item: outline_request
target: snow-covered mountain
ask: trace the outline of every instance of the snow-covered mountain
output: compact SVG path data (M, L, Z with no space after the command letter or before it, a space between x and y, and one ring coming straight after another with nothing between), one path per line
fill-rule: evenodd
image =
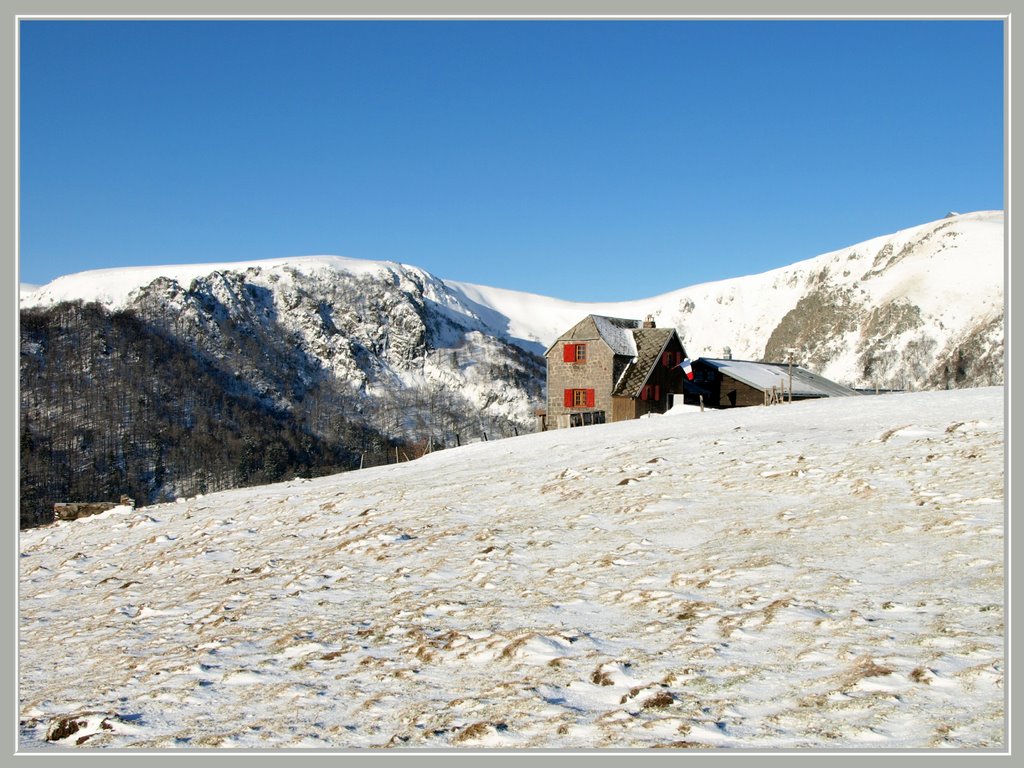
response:
M677 327L691 357L732 355L736 359L792 359L832 379L855 387L918 390L1003 383L1003 214L995 211L954 216L758 275L703 284L636 301L588 304L440 279L414 266L327 256L288 258L253 262L103 270L65 276L24 295L21 301L21 517L25 525L47 520L54 502L116 497L126 491L146 504L201 492L377 464L469 442L511 436L535 429L535 410L544 403L545 369L540 352L588 313L637 318L654 315L659 325ZM211 443L227 446L212 467L204 458Z
M288 410L313 384L327 380L358 409L396 412L386 430L396 435L413 429L440 397L463 403L463 410L481 414L478 421L518 428L531 427L543 384L543 362L514 344L483 318L496 322L488 308L476 306L460 293L421 269L405 265L325 256L238 263L99 270L62 277L23 297L21 309L43 308L67 301L96 302L111 311L130 310L151 324L232 369L237 380L272 406ZM395 398L411 392L421 402L394 404ZM444 430L439 423L430 429L436 434Z
M516 338L537 339L546 345L588 313L637 318L652 314L660 325L677 328L690 356L720 357L731 352L733 358L782 361L789 356L811 370L849 386L920 389L991 385L1003 382L1004 270L1004 217L1001 211L958 214L763 273L692 286L647 299L614 303L580 304L449 282L476 303L489 307L505 320L501 327Z
M456 748L858 750L1007 750L1003 391L996 387L802 402L769 408L697 411L462 446L398 465L189 498L136 510L121 506L96 517L55 524L20 533L18 690L21 752L95 749Z
M522 423L529 419L531 395L462 375L464 367L441 364L439 350L451 350L468 341L500 359L508 352L500 347L508 341L537 354L559 335L588 313L641 318L652 313L660 325L677 327L691 356L721 357L727 350L739 359L794 359L814 371L851 386L919 389L999 384L1003 381L1004 255L1003 212L959 214L760 274L687 287L651 298L609 303L582 303L441 279L412 266L334 257L302 257L244 263L99 270L62 277L23 297L21 307L44 306L65 300L97 301L111 308L137 308L149 313L208 315L258 325L272 318L289 330L313 366L329 370L358 387L380 387L390 376L405 381L452 379L479 406L497 395L502 413ZM199 319L183 328L195 333Z
M196 493L277 480L290 475L312 476L404 459L466 442L511 436L533 429L544 386L544 360L492 332L468 301L437 279L414 267L324 257L241 264L105 271L62 278L25 297L21 314L21 518L23 526L49 521L54 502L114 498L126 493L146 504Z

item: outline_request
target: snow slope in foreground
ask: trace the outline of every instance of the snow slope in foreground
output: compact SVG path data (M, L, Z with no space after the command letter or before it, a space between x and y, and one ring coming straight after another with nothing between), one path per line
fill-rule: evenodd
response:
M469 445L401 465L213 495L22 532L20 544L20 748L304 747L521 748L685 747L885 749L1004 748L1003 391L980 389L841 399L655 418Z

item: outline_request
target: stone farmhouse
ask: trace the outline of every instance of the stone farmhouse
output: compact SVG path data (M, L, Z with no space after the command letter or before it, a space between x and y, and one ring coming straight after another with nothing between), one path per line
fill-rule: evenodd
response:
M814 398L857 395L861 393L793 364L702 358L690 362L693 379L688 379L680 365L688 356L675 328L657 328L652 317L639 321L591 314L562 334L547 351L547 406L540 416L542 430L628 420L652 413L664 413L677 402L712 408L724 408L763 405Z
M563 334L547 351L547 407L542 419L541 429L549 429L634 419L649 413L663 413L671 406L674 395L683 393L684 375L680 365L687 354L674 328L658 328L650 316L642 323L638 320L589 315Z

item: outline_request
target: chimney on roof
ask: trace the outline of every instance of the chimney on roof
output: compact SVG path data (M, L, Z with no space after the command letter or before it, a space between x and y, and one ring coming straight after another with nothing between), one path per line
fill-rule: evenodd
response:
M730 360L732 359L732 353L730 347L727 346L723 348L723 359Z
M648 314L643 322L643 328L655 328L656 324L653 315Z

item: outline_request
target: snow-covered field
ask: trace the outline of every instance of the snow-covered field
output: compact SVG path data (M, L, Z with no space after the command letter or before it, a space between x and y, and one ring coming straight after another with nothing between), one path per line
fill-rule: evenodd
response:
M112 748L518 748L587 749L641 747L783 749L1004 749L1004 396L1001 388L847 398L718 412L700 411L468 445L405 464L201 497L132 511L127 508L20 533L20 750Z

